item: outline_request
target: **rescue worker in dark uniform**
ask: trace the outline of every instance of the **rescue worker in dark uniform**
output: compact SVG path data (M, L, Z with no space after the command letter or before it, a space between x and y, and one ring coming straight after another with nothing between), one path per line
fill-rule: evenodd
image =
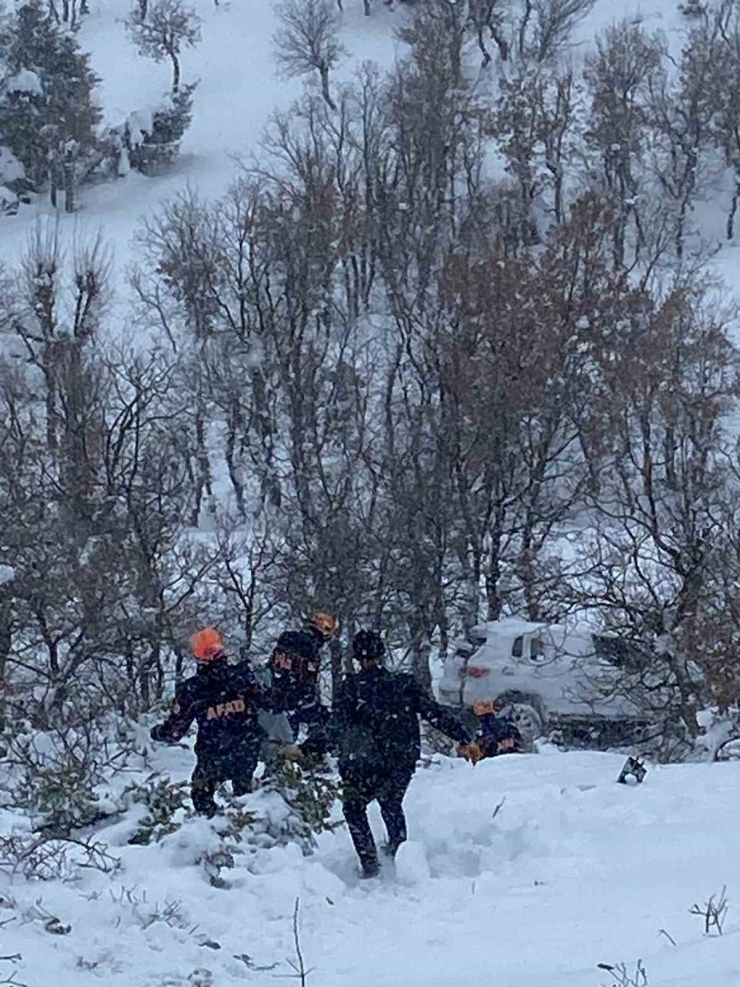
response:
M173 743L183 739L195 718L198 728L195 750L197 760L191 782L191 795L196 812L211 817L218 809L213 795L219 784L230 779L235 795L243 795L252 790L252 777L257 765L264 732L258 721L260 711L268 706L267 697L259 686L249 665L245 662L229 666L220 634L212 628L206 628L193 635L190 646L197 662L197 672L178 686L172 711L165 722L153 727L150 735L153 740Z
M385 648L380 635L372 631L360 631L353 640L353 657L360 663L361 671L345 678L326 727L315 732L301 747L301 752L310 756L321 755L327 748L336 750L339 757L339 770L343 783L343 813L365 877L375 877L379 871L377 850L367 817L367 806L374 800L378 801L387 832L386 854L393 856L408 836L402 803L420 756L420 717L459 742L461 755L476 759L480 752L473 748L469 734L456 717L425 694L411 675L392 673L382 666Z
M271 701L273 709L285 712L296 739L302 724L312 729L325 723L328 716L328 711L320 701L319 678L321 658L320 649L336 632L337 620L326 612L316 612L308 619L305 630L284 632L279 637L269 663L271 690Z

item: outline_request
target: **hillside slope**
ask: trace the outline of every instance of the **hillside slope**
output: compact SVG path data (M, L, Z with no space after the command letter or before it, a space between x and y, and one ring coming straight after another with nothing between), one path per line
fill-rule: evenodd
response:
M273 0L229 0L216 6L208 0L200 0L194 5L203 21L201 45L182 54L183 81L200 80L196 95L193 124L183 140L181 156L174 170L155 178L135 174L82 192L79 212L72 216L59 215L60 234L65 243L101 233L112 248L119 281L119 302L125 303L124 273L132 258L131 236L142 216L157 208L160 201L189 186L208 196L221 194L237 172L236 159L257 154L264 126L275 108L287 108L300 93L303 81L280 78L274 61L272 39L276 26ZM123 26L131 6L128 0L94 0L78 34L82 48L91 52L93 68L103 81L98 94L107 124L121 123L129 112L158 105L170 82L170 66L139 57ZM393 32L407 14L402 6L391 10L377 0L371 17L364 17L361 0L347 0L344 5L342 39L346 54L336 74L337 81L351 79L358 66L368 59L388 68L402 49ZM647 29L675 36L679 22L675 0L653 0L648 6L638 0L597 0L591 14L579 24L570 48L576 65L593 46L594 35L607 24L624 17L643 21ZM43 198L0 224L0 260L15 261L39 218L51 217L54 211ZM725 218L711 216L711 225L719 231ZM126 321L125 304L119 316Z
M296 844L237 856L228 891L212 888L196 857L216 841L213 824L193 819L159 844L132 848L125 843L142 812L134 808L124 821L98 834L123 861L123 870L109 877L87 870L79 883L31 884L2 876L3 918L18 918L2 926L2 953L24 957L0 968L31 987L50 984L78 987L101 981L128 987L249 984L265 986L292 972L287 960L294 957L292 914L296 898L300 898L300 936L312 987L465 987L485 983L508 987L611 987L615 977L596 965L624 963L631 974L641 958L651 987L736 987L740 982L739 923L733 907L740 883L740 831L736 824L740 779L737 763L653 767L641 787L616 785L621 756L591 753L556 753L546 747L540 755L502 757L476 766L443 759L417 774L407 800L412 841L401 850L394 872L387 869L378 881L359 882L346 830L322 835L317 853L304 858ZM702 919L688 912L726 884L730 907L722 936L704 936ZM155 761L184 779L191 757L183 750L159 750ZM43 928L49 912L73 928L65 935L53 936ZM265 811L259 792L246 800Z

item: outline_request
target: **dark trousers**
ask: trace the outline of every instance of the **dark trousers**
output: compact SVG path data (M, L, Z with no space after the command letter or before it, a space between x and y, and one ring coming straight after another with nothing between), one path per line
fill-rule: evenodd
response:
M389 774L375 769L370 770L343 772L343 813L356 851L365 874L376 874L379 867L377 849L367 817L367 806L374 800L378 801L387 834L387 852L394 856L398 848L407 838L406 822L402 804L413 775L413 769L406 769Z
M211 817L216 813L218 808L214 798L215 791L219 785L228 780L232 782L233 791L235 796L247 794L252 790L252 779L258 763L259 747L251 746L240 747L238 751L225 756L215 757L199 753L191 781L191 796L196 812Z

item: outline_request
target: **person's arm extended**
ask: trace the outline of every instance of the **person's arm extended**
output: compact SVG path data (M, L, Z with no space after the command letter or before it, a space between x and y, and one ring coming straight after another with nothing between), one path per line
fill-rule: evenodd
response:
M415 694L416 705L417 711L422 718L446 735L463 745L469 744L472 740L470 733L454 714L423 692L415 681L413 687Z
M174 743L182 739L188 731L194 718L195 710L193 705L184 689L178 689L176 695L172 710L168 718L164 722L153 727L150 734L152 740Z

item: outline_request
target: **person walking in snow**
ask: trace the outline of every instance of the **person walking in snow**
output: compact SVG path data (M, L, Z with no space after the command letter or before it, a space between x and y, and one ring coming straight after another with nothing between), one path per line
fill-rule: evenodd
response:
M272 704L274 709L285 712L296 739L302 723L310 730L325 723L329 712L321 703L319 687L320 649L335 635L337 623L333 616L324 612L316 612L310 616L304 630L283 632L278 639L269 662L269 672Z
M410 675L392 673L383 666L385 647L380 635L373 631L362 630L355 635L352 646L353 657L360 663L360 671L344 680L327 725L308 737L300 750L309 756L323 753L330 748L338 752L340 773L343 783L343 813L365 877L374 877L380 872L377 849L367 818L367 806L374 800L378 801L387 832L386 853L392 858L408 836L402 802L413 776L420 753L420 717L459 742L461 755L476 760L479 754L465 728L456 717L426 695Z
M196 812L211 817L218 809L213 795L219 784L230 779L235 796L251 792L252 781L265 733L259 722L260 711L269 707L268 698L259 685L248 663L229 665L221 635L212 628L204 628L191 637L191 648L197 663L197 674L185 680L178 686L172 711L166 721L153 727L150 735L152 740L175 743L184 737L193 721L197 721L198 731L195 747L196 764L191 781L191 795Z

